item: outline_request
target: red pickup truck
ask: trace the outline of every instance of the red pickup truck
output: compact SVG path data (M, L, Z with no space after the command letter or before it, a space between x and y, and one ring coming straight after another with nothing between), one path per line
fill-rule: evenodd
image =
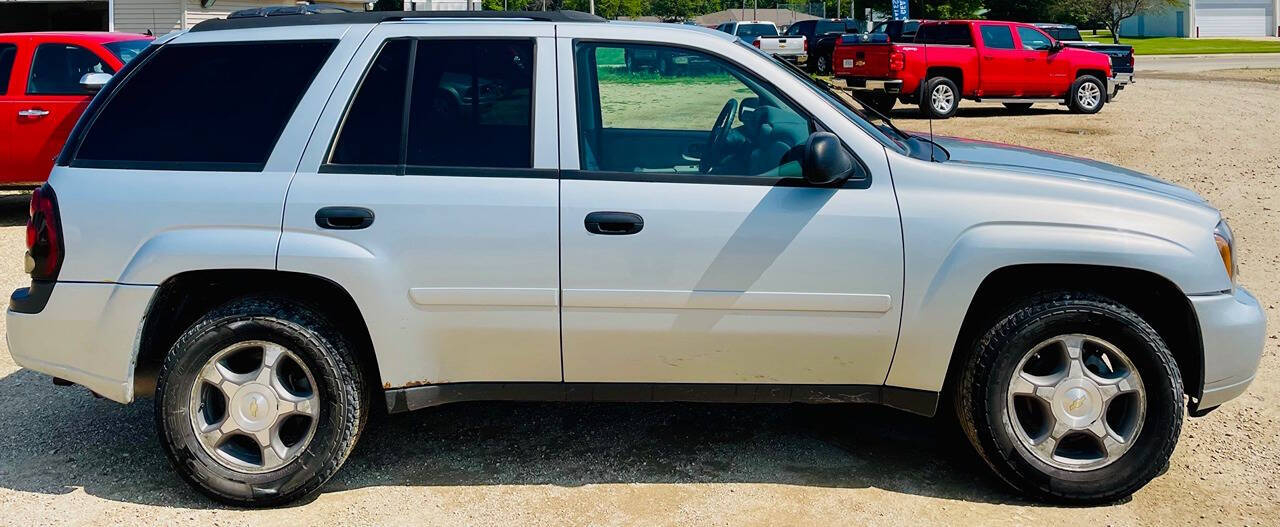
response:
M833 59L834 74L875 108L887 113L897 101L919 105L923 114L935 118L949 118L956 112L960 99L1001 102L1012 110L1024 110L1038 102L1062 103L1078 113L1096 113L1118 91L1111 74L1110 57L1097 52L1065 47L1033 25L1019 22L980 21L932 21L921 23L912 43L893 43L873 35L848 35L835 47Z
M93 32L73 33L0 33L0 187L34 187L47 179L56 157L72 128L100 85L82 85L81 80L88 74L101 74L94 81L100 83L143 50L154 38L138 34Z

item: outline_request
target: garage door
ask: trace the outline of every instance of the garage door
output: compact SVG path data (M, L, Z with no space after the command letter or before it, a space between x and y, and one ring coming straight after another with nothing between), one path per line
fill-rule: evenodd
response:
M1239 0L1229 3L1218 3L1198 2L1196 7L1195 22L1200 37L1266 36L1272 33L1273 21L1271 0Z

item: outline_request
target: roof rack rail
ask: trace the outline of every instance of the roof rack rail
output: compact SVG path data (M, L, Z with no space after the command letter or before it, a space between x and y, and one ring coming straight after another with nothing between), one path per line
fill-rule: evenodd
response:
M343 13L315 14L283 13L264 16L227 19L212 19L201 22L192 27L189 31L194 32L272 27L337 24L370 24L411 19L488 19L499 20L506 19L551 22L605 22L605 18L578 11L560 10L562 11L378 11Z

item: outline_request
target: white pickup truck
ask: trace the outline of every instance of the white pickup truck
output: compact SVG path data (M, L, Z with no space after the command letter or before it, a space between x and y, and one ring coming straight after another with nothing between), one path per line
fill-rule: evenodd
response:
M807 61L808 44L806 38L802 35L780 35L777 27L773 22L761 21L723 22L717 29L735 36L743 41L756 47L769 54L795 62L803 62Z

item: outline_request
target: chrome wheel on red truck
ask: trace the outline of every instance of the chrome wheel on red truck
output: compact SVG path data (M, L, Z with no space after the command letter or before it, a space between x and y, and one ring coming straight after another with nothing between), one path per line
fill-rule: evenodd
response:
M1067 105L1075 113L1093 114L1101 110L1106 101L1107 93L1102 81L1092 75L1081 75L1072 85L1068 95Z
M957 112L960 97L958 87L952 80L945 77L935 77L928 80L921 92L919 104L922 112L927 118L946 119L951 117Z

